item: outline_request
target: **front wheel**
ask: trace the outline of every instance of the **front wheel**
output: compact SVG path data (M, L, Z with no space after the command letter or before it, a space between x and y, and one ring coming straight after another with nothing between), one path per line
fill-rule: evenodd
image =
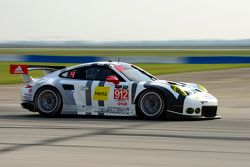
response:
M62 109L62 99L60 94L55 88L49 87L45 87L38 91L38 92L35 98L35 107L38 112L42 115L48 117L52 117L60 114Z
M138 102L137 103L137 115L142 118L153 119L157 119L162 118L165 113L165 99L162 94L155 90L148 90L144 92L143 92L139 98Z

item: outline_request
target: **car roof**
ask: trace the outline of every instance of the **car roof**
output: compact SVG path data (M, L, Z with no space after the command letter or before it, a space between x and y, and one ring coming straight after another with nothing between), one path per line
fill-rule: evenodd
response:
M70 66L75 68L80 67L81 67L93 65L114 65L112 66L119 65L131 65L131 64L123 62L112 62L106 61L103 61L99 62L95 62L87 63L79 64L74 66Z

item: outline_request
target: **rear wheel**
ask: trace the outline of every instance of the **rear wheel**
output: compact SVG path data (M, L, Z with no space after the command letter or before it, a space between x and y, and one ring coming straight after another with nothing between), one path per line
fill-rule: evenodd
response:
M38 91L38 92L35 99L35 107L38 112L42 115L48 117L52 117L60 114L62 109L62 99L60 94L55 88L49 87L45 87Z
M155 90L148 90L144 92L143 92L139 99L137 103L137 115L142 118L153 119L157 119L162 118L165 113L165 99L162 94Z

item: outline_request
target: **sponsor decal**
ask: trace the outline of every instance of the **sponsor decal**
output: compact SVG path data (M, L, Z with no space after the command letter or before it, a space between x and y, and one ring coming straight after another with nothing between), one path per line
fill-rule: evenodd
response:
M122 89L120 88L124 89L128 89L128 85L115 85L116 90L117 89Z
M121 100L121 101L124 100L128 100L129 95L129 91L126 89L114 89L114 99Z
M110 88L111 87L98 86L96 87L95 87L93 99L95 100L99 100L104 101L108 100L108 96Z
M122 88L122 85L115 85L115 88L120 89L118 88Z
M99 115L109 114L113 114L116 115L114 114L125 115L129 115L129 108L119 107L109 107L105 108L100 109L102 110L95 111L98 112Z
M118 102L118 106L127 106L128 105L127 102Z
M26 65L10 65L10 74L28 74L28 66Z
M127 85L123 85L122 89L123 88L124 89L128 89L128 86Z

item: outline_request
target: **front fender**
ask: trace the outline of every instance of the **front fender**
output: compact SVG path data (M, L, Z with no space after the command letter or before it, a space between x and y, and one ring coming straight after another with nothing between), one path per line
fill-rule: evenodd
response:
M184 101L186 97L181 95L178 96L178 98L175 97L170 90L169 90L165 87L157 85L149 84L151 83L147 83L142 86L144 86L144 90L139 93L135 98L134 103L138 103L137 102L140 96L143 92L147 90L152 89L159 91L165 98L167 106L167 110L169 110L181 113L183 112L183 109Z

